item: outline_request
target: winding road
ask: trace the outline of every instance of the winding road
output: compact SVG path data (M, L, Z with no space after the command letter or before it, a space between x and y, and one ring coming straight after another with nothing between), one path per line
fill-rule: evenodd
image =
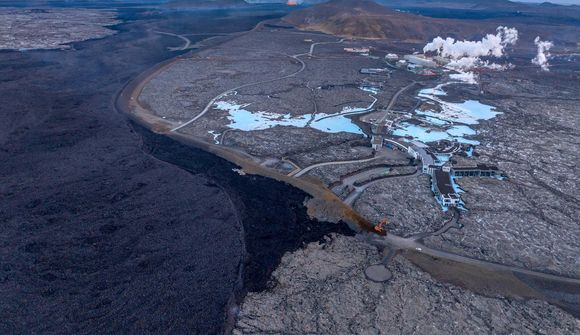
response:
M420 241L425 238L432 236L440 236L448 231L452 228L460 229L459 221L460 215L459 209L453 207L453 214L452 218L445 222L441 228L436 231L432 232L428 232L416 234L408 238L416 241Z
M377 183L383 181L387 179L393 179L408 178L414 176L418 174L419 170L415 170L414 172L410 173L401 174L393 175L387 175L383 177L372 180L360 186L353 185L354 189L344 200L345 203L352 206L358 198L368 187L372 186Z
M301 64L301 68L295 72L285 76L266 80L252 83L245 84L235 87L224 92L213 98L205 107L199 114L190 120L170 130L173 132L177 131L182 128L187 126L205 115L212 107L217 101L226 96L238 90L249 87L264 84L270 83L282 80L293 77L301 73L305 70L306 66L305 62L298 58L307 54L300 54L296 55L285 55L297 61Z
M176 37L184 41L184 46L180 47L169 48L169 50L174 51L181 51L186 50L191 47L191 43L190 39L182 35L171 33L158 31L154 31L155 33L168 36Z
M331 44L339 44L344 42L344 39L340 39L339 41L321 42L312 43L309 51L308 56L312 57L316 46L320 45Z
M419 82L413 81L412 83L400 89L394 94L386 108L383 116L378 120L377 125L378 123L378 128L377 133L380 134L382 133L382 128L384 127L384 123L390 111L398 99L400 95L401 94L408 89L418 83Z
M301 68L295 72L281 77L241 85L228 90L213 98L198 115L186 122L170 130L174 132L194 122L205 115L218 100L238 90L245 88L274 82L290 78L302 73L305 69L306 65L304 61L299 58L307 55L312 57L317 45L343 43L344 39L338 41L313 43L310 47L309 52L293 55L284 54L284 56L292 58L301 64ZM189 39L181 35L159 32L158 33L181 38L189 42L180 50L186 50L184 49L190 45ZM260 25L257 25L252 31L257 29ZM376 98L374 103L376 102Z

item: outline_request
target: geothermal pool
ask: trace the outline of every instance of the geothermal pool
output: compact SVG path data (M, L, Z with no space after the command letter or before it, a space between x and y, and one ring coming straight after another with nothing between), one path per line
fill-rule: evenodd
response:
M456 141L467 144L478 145L478 141L466 138L478 134L471 126L476 125L482 120L489 120L501 113L496 111L495 107L484 104L476 100L468 100L457 103L449 102L442 99L447 95L443 88L449 84L465 83L463 82L449 82L435 87L420 90L418 94L418 98L425 101L430 101L439 108L428 110L416 110L414 113L414 118L422 122L420 125L407 122L401 122L393 132L393 136L410 137L416 140L426 143L436 141L445 140Z
M228 112L227 118L229 122L226 126L231 129L246 131L262 130L278 126L291 126L301 128L309 127L315 129L328 133L332 133L345 132L364 135L364 131L346 116L363 113L371 110L376 102L376 99L370 106L365 108L345 107L340 112L333 114L319 113L294 116L290 114L281 114L272 112L260 111L253 112L246 109L250 104L239 104L234 101L219 101L214 106L216 109Z

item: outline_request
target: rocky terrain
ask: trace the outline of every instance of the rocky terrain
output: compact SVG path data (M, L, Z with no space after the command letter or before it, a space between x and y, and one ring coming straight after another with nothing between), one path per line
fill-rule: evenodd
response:
M81 9L0 9L0 49L63 49L70 48L69 43L104 37L117 33L106 27L115 25L121 22L116 19L116 11Z
M450 334L576 334L580 326L578 320L561 310L542 301L509 299L498 297L484 297L452 285L439 283L401 257L396 256L387 264L393 278L384 283L373 282L365 277L365 268L381 262L381 253L376 248L352 237L334 236L322 244L312 243L302 250L284 256L281 266L273 273L272 288L260 293L251 293L241 306L234 334Z
M444 222L452 215L442 211L440 206L435 201L430 186L430 177L421 174L413 177L385 179L366 189L359 199L355 202L354 207L357 211L375 222L388 218L390 222L388 229L392 233L403 236L413 235L418 233L435 231L443 226Z

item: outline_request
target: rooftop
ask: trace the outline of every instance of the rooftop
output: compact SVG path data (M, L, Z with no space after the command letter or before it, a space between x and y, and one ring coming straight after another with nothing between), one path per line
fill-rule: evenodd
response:
M452 184L449 173L445 172L441 170L435 170L434 172L435 184L436 189L437 187L438 192L444 195L449 195L454 194L456 193L452 185Z

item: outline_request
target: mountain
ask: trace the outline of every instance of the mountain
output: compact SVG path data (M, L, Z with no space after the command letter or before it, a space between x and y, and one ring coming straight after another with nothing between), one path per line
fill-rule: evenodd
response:
M369 0L333 0L325 3L294 11L284 18L283 21L304 30L318 31L339 36L379 39L388 39L413 42L418 41L424 41L443 33L447 36L458 37L464 37L483 31L480 25L457 20L437 19L405 13L385 7Z
M580 6L574 5L562 5L549 2L537 3L527 3L505 0L374 0L386 7L403 10L407 10L420 13L422 15L441 17L476 18L475 14L480 13L487 13L480 18L497 17L506 17L512 15L524 16L536 19L542 19L551 18L556 24L558 18L567 19L569 23L580 23L572 21L580 19Z
M426 8L438 8L461 9L494 8L495 9L515 9L520 8L523 6L527 6L526 4L518 3L507 0L378 0L376 1L388 7L403 8L407 7L411 8L415 7Z
M247 2L251 4L258 4L279 3L289 3L290 1L298 5L313 5L329 1L327 0L276 0L244 0Z
M169 0L167 6L168 8L181 9L211 9L234 8L241 8L249 6L248 2L241 0Z

